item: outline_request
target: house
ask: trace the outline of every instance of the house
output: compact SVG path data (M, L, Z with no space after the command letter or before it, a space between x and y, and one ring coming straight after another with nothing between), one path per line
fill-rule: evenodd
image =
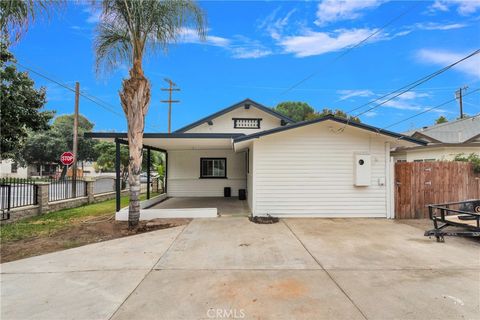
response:
M0 161L0 178L27 178L28 176L29 168L20 166L15 160L9 159L4 159Z
M427 146L413 146L409 147L401 146L396 148L392 154L397 162L401 162L450 161L454 159L456 155L462 154L467 155L474 153L480 156L480 114L475 116L435 125L408 132L404 134L414 138L423 140L427 142Z
M393 217L393 163L389 154L392 147L411 147L427 144L421 140L330 115L315 120L295 123L290 119L250 99L247 99L170 133L144 133L144 147L165 151L167 163L166 193L168 197L223 197L225 187L231 188L232 196L239 196L239 190L245 190L248 206L253 216L303 217ZM126 143L127 133L95 132L86 135L97 139Z

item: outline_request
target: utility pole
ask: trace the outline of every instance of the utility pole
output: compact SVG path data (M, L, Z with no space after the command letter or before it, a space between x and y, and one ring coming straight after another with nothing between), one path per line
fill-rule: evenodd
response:
M460 115L460 119L462 119L464 118L463 109L463 103L462 98L463 92L461 91L464 91L468 89L468 86L464 86L463 88L459 88L455 93L456 99L460 100L459 101Z
M78 140L78 128L79 106L79 100L80 86L79 82L76 82L75 89L75 106L74 113L73 136L73 148L72 152L74 158L72 166L72 196L76 198L76 192L77 182L76 184L77 176L77 162Z
M181 101L177 100L172 100L172 92L175 91L180 91L180 88L174 88L178 86L171 80L166 78L164 80L169 84L169 88L161 88L162 91L169 91L169 99L167 100L161 100L162 103L167 103L169 104L168 117L168 133L171 133L171 111L172 103L177 103Z

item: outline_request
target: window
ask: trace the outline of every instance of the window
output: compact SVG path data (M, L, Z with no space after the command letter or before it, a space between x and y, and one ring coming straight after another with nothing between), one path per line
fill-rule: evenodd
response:
M260 129L260 122L263 120L259 118L233 118L234 124L234 128L241 129Z
M226 171L226 158L200 158L200 178L227 178Z
M11 164L11 173L17 173L18 171L18 163L15 161L14 160Z

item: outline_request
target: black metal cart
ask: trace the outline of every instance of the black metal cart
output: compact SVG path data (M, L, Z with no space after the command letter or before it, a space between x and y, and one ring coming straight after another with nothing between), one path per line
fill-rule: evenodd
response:
M475 200L471 200L430 205L428 206L429 212L429 218L433 221L434 229L425 231L425 236L432 236L436 237L437 242L444 242L444 236L455 236L480 237L480 199Z

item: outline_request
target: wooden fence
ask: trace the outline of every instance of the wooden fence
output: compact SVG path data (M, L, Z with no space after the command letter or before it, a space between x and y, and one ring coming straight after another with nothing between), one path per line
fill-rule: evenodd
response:
M398 219L411 219L428 218L428 210L426 206L430 204L437 204L447 202L461 201L469 199L480 199L480 175L473 172L472 164L463 162L405 162L395 164L395 217Z

